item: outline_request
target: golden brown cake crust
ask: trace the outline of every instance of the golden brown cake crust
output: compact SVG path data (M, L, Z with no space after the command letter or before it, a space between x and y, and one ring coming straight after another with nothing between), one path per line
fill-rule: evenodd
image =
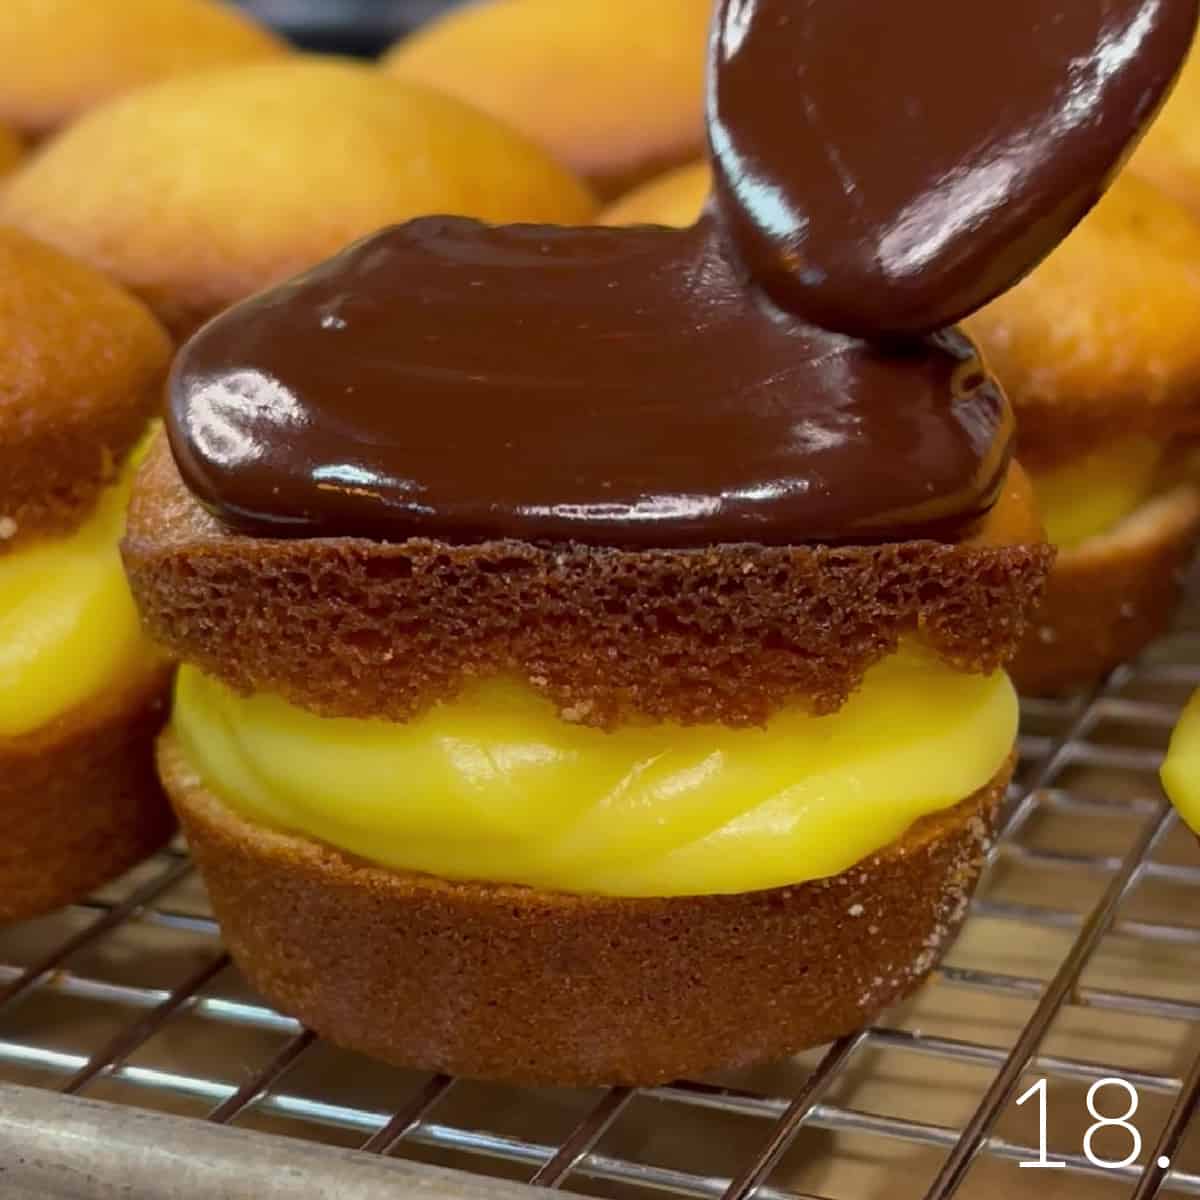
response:
M120 462L143 434L158 405L172 347L164 332L142 305L99 274L16 231L0 227L0 521L0 552L38 535L68 532L90 513L101 488L112 481Z
M154 770L153 743L166 717L169 670L163 668L105 694L28 736L0 740L0 922L30 918L81 898L161 847L171 835L175 824Z
M187 492L161 438L136 485L124 550L127 572L149 634L175 655L245 692L270 691L319 714L406 720L436 701L451 698L469 678L506 673L528 681L553 701L567 719L606 728L638 717L694 723L757 724L788 701L807 700L819 713L836 710L858 685L865 670L915 630L960 670L991 671L1011 658L1036 604L1053 552L1038 545L943 545L926 542L852 548L723 546L701 551L627 551L503 542L458 547L422 540L391 544L349 538L280 540L236 536L207 515Z
M446 882L430 876L387 871L310 840L251 825L204 789L168 732L160 741L159 768L201 868L225 940L242 970L265 998L337 1043L401 1065L461 1075L540 1084L650 1084L783 1057L858 1029L913 989L932 968L962 919L990 838L1011 765L982 790L947 812L923 819L895 844L834 879L744 895L641 899L576 896L503 885Z
M1116 666L1132 658L1166 630L1180 597L1182 576L1200 535L1200 488L1184 484L1146 504L1109 535L1092 539L1078 548L1061 552L1049 581L1042 606L1010 671L1019 689L1030 694L1054 694L1095 683Z

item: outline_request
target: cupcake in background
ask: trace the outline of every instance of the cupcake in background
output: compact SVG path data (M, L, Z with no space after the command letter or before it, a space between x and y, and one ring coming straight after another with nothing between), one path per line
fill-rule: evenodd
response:
M703 147L703 77L706 37L712 13L712 0L486 0L455 10L395 46L382 61L386 71L431 85L488 111L531 137L593 184L600 195L610 199L644 179L700 155Z
M138 448L159 405L172 347L163 331L141 304L94 271L13 230L0 228L0 510L0 921L23 919L76 900L161 846L174 827L152 767L152 743L164 718L169 668L143 637L117 552Z
M1055 693L1095 682L1166 629L1179 596L1180 578L1200 531L1200 502L1191 441L1200 421L1200 224L1182 206L1151 184L1126 171L1076 232L1027 279L966 323L1012 399L1018 420L1018 455L1031 475L1049 540L1059 546L1059 556L1035 627L1013 669L1014 679L1026 691Z
M34 141L52 134L95 106L148 83L201 70L286 54L287 45L231 4L216 0L4 0L0 7L0 118Z
M12 177L0 198L0 222L16 226L101 269L142 298L176 334L184 335L231 304L320 261L381 226L430 213L464 214L495 222L581 223L591 220L595 206L586 188L527 138L454 98L350 61L294 56L282 61L196 75L148 87L94 111L58 138Z

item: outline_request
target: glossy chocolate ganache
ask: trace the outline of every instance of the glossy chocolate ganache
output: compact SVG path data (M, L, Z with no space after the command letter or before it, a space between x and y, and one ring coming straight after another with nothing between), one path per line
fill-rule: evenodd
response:
M993 504L1007 467L1012 415L969 340L953 329L925 333L974 309L1033 267L1084 214L1165 95L1193 37L1199 0L722 0L711 37L709 128L718 187L708 213L692 230L485 226L462 218L430 217L380 232L306 275L237 307L204 328L180 354L172 379L168 432L187 486L224 523L257 536L427 537L460 544L502 538L636 548L960 538Z

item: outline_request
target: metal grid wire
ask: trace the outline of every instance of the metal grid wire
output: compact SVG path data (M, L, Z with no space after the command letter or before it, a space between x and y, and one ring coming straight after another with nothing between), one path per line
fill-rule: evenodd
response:
M1128 1079L1142 1097L1143 1166L1101 1170L1084 1157L1078 1129L1072 1146L1053 1145L1055 1187L1076 1179L1080 1195L1125 1195L1140 1200L1166 1194L1200 1195L1200 1146L1189 1156L1186 1133L1200 1090L1200 989L1166 985L1155 963L1182 961L1193 985L1200 972L1200 859L1160 793L1155 772L1180 706L1200 678L1200 610L1193 606L1173 634L1087 697L1024 704L1022 758L1001 834L964 933L923 993L954 1009L954 1023L895 1017L791 1065L736 1079L568 1094L485 1089L469 1082L392 1070L337 1051L253 997L230 965L186 854L175 847L84 906L0 935L0 1079L360 1149L593 1195L861 1199L866 1196L948 1198L1030 1193L1044 1174L1010 1169L1037 1156L1035 1124L1009 1135L1017 1088L1040 1076L1077 1106L1087 1086L1108 1076ZM859 1169L871 1160L887 1182L875 1191L857 1175L822 1171L834 1158ZM1033 943L1049 946L1048 969L1026 973L1010 965ZM999 952L960 955L986 926ZM1097 970L1110 943L1125 947L1116 970ZM886 1082L901 1104L871 1104ZM951 1091L959 1097L954 1117L937 1117ZM1085 1033L1071 1042L1058 1034L1073 1021Z

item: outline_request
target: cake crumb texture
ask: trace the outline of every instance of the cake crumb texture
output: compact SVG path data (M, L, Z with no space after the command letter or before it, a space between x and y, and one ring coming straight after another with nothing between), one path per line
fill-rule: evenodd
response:
M817 713L835 712L858 686L866 670L916 632L957 669L990 673L1014 654L1038 600L1054 552L1044 546L916 542L840 548L725 545L697 551L630 551L506 542L456 546L425 540L388 543L353 538L275 539L238 535L217 522L187 492L162 438L136 486L124 552L133 591L150 635L175 655L244 692L267 691L321 715L406 721L437 701L452 699L471 678L503 674L531 683L570 720L605 728L640 719L747 726L763 723L784 704L805 702Z

